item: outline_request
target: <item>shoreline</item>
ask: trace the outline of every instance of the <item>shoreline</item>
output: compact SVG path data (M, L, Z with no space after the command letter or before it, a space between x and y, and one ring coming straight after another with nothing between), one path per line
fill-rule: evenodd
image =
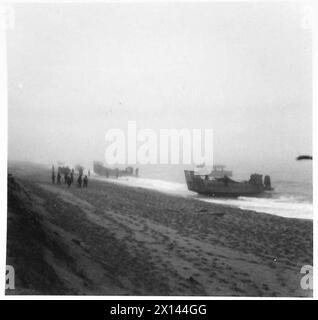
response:
M171 296L175 295L190 296L312 296L312 291L300 289L300 270L303 265L312 265L313 253L312 220L279 217L271 214L249 211L163 193L158 191L90 179L88 188L80 190L74 185L69 189L64 185L52 185L50 181L50 170L11 164L9 170L13 175L13 182L9 183L7 263L14 265L16 272L16 290L5 294L39 294L140 295Z
M211 203L212 205L223 206L231 208L250 212L256 214L265 214L286 219L295 219L309 221L313 221L313 216L309 218L296 217L292 217L284 216L273 213L265 212L260 210L258 211L254 209L241 208L239 205L230 204L213 202L213 200L220 201L232 200L236 201L240 197L236 198L232 198L212 197L200 195L193 192L187 190L190 194L185 194L175 193L168 191L153 188L149 186L141 186L139 185L135 186L126 182L129 181L129 176L127 179L123 178L117 178L119 179L111 178L106 178L101 176L95 175L91 175L91 179L102 182L124 186L145 190L147 190L162 193L169 196L179 197L187 199L195 200L195 201ZM161 182L163 180L154 180L146 178L143 178L144 180L157 181ZM174 183L171 181L163 181L169 183ZM263 197L258 197L261 199Z

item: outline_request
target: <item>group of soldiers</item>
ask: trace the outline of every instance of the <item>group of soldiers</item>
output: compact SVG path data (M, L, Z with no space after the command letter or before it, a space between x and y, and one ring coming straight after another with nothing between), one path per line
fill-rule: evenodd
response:
M52 184L56 184L54 183L61 184L62 182L62 178L65 184L67 184L68 188L73 184L75 175L74 169L70 169L67 167L58 167L57 172L57 174L55 174L55 169L53 165L52 167L52 173L51 177L52 181ZM77 186L80 188L87 188L88 186L88 176L90 176L90 170L88 170L88 175L84 175L83 173L83 169L80 169L78 175L77 182Z

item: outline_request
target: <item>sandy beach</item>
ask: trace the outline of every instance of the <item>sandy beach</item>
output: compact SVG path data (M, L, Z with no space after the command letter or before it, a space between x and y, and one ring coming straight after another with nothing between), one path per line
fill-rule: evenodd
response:
M311 220L290 219L223 206L165 194L158 192L90 179L88 189L78 189L74 183L69 189L64 185L51 185L49 169L20 163L9 165L8 173L12 174L8 181L8 204L7 263L14 266L16 274L16 290L7 290L6 294L101 295L137 295L238 296L312 296L312 291L301 290L300 283L302 265L313 265L313 226Z

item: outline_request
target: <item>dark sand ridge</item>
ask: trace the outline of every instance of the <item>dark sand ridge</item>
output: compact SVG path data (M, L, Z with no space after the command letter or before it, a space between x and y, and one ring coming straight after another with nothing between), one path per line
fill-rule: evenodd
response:
M74 185L69 189L63 184L59 186L50 184L50 170L24 164L9 165L9 172L13 174L14 181L9 182L7 264L14 265L16 272L16 289L6 294L76 294L105 295L219 295L266 296L311 296L313 292L300 289L300 270L303 265L312 265L313 244L312 235L312 221L282 218L164 194L159 192L99 181L90 180L88 189L80 190Z

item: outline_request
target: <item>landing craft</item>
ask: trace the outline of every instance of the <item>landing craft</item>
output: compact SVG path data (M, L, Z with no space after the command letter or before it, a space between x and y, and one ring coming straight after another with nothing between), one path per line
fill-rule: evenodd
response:
M96 174L108 177L115 176L113 177L132 176L138 177L139 175L139 169L137 168L136 167L135 171L133 167L126 167L125 169L113 168L108 168L104 166L102 162L96 161L94 161L93 165L93 169Z
M263 192L272 190L270 176L266 175L263 183L263 176L259 174L252 174L249 180L239 182L234 180L229 177L233 172L225 170L225 166L214 166L212 171L208 174L203 175L196 171L185 170L185 177L188 188L191 191L197 192L199 194L213 196L233 197L244 196L254 196L263 193Z

